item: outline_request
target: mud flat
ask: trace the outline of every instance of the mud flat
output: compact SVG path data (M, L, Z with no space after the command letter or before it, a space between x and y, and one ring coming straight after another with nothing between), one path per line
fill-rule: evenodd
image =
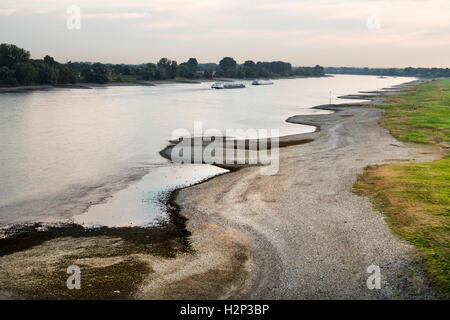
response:
M173 209L171 222L161 232L170 231L168 238L161 238L157 231L100 229L96 231L72 227L16 236L21 244L0 254L1 298L53 298L207 299L251 298L258 299L390 299L435 297L423 274L413 247L402 241L390 231L381 214L374 211L369 201L352 193L352 185L365 166L407 159L414 161L436 159L440 155L434 150L417 150L400 143L378 124L383 111L358 104L320 106L315 108L337 111L331 114L289 117L288 122L315 125L316 132L282 139L280 151L280 168L276 175L261 175L259 166L242 167L199 184L175 191L167 202ZM82 273L82 291L66 289L66 268L73 264L80 266ZM372 264L381 268L381 290L369 290L366 285L367 269ZM370 96L369 104L382 103L388 94L381 92ZM0 240L2 246L11 239ZM398 91L408 90L406 86Z

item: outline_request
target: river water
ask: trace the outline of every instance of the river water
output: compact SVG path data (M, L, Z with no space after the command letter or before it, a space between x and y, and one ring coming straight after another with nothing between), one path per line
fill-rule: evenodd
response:
M0 94L0 225L35 222L74 222L89 226L151 226L165 220L166 212L162 199L167 192L177 187L191 184L227 171L210 165L185 165L173 164L159 155L159 151L166 146L174 130L181 128L193 131L194 121L202 121L203 129L278 129L281 135L315 131L313 127L288 123L284 120L292 115L319 113L323 111L309 109L315 105L328 104L330 93L334 104L347 101L335 98L340 95L375 90L413 80L409 78L380 78L373 76L336 75L335 77L274 80L274 85L253 87L249 81L245 89L213 90L208 82L197 84L163 84L155 86L122 86L87 89L57 89Z

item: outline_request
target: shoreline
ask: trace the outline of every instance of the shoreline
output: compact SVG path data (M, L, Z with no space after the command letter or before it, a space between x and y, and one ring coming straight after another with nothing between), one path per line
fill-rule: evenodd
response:
M110 82L102 84L98 83L79 83L63 85L33 85L27 86L5 87L0 87L0 93L24 92L33 91L42 91L56 89L88 89L108 87L125 86L155 86L159 84L174 83L201 83L197 81L174 80L172 81L166 80L164 81L153 81L131 82Z
M396 265L397 271L404 274L399 276L389 275L388 292L380 293L367 291L365 293L359 284L359 291L338 292L341 289L335 288L329 292L318 290L324 295L317 295L317 288L309 288L313 292L293 296L280 293L276 294L270 291L278 290L276 283L280 281L278 273L283 267L277 263L278 257L276 248L258 233L231 221L223 216L222 212L212 213L211 209L217 205L211 203L203 205L211 193L230 192L223 190L223 184L233 185L248 175L240 174L246 168L242 168L239 172L231 172L210 180L209 182L176 190L174 201L182 208L182 212L188 218L188 228L192 229L193 234L199 228L196 224L205 224L205 219L209 225L213 220L219 228L233 228L250 242L262 241L263 253L248 252L249 256L252 256L259 261L259 265L250 263L247 267L251 285L242 289L241 293L230 297L255 299L273 298L277 299L306 298L322 299L327 298L338 298L391 299L397 297L412 299L420 298L433 299L437 296L430 287L429 281L424 275L420 266L420 262L414 254L414 249L394 235L384 222L384 218L375 212L371 213L374 219L378 219L384 234L390 237L391 246L395 247L400 253L401 263ZM345 118L355 116L345 113L353 109L358 112L367 105L382 104L388 99L392 92L401 93L410 86L423 82L423 80L416 80L400 85L398 90L390 88L386 94L382 90L371 96L354 95L349 99L365 99L362 103L347 103L331 105L320 105L312 108L336 111L330 115L296 116L289 117L286 121L294 123L313 125L317 128L312 134L320 135L323 127L327 130L329 126L330 118L341 117ZM419 151L413 161L422 161L426 159L439 157L435 152L428 153ZM223 292L218 298L229 297L230 292ZM213 218L211 220L204 217L197 217L202 213ZM373 113L378 113L378 118L381 113L380 109L372 109ZM272 251L273 256L267 259L268 251ZM246 182L246 188L255 189L250 184ZM400 147L396 144L390 143L391 147L395 148ZM415 276L407 275L412 269ZM377 122L378 129L385 131ZM238 178L230 176L239 174ZM420 282L419 288L415 282ZM389 162L389 158L382 161ZM398 161L392 158L392 162ZM194 215L192 211L198 211ZM268 200L269 204L273 200ZM394 262L398 258L394 257Z
M222 175L212 177L206 180L190 186L173 190L168 196L167 204L175 210L170 216L178 216L183 219L186 224L185 231L189 234L186 238L188 242L188 250L174 251L178 253L172 262L180 267L162 273L156 276L156 284L142 278L134 293L119 297L149 298L222 298L235 298L246 297L255 298L274 297L278 298L283 297L278 295L272 296L270 292L274 288L278 274L282 272L283 267L279 262L278 251L265 235L222 217L216 215L211 219L195 206L204 205L197 200L215 191L204 186L212 184L217 190L217 185L229 185L229 181L239 182L232 175L238 175L247 176L247 172L255 169L246 166ZM328 127L330 118L346 119L348 115L340 115L336 112L328 115L297 116L289 117L286 121L294 123L313 125L317 128L315 132L288 136L295 141L305 141L305 135L314 136L313 140L309 137L306 146L312 143L323 134L322 127ZM375 98L362 103L314 106L315 109L320 109L338 111L351 107L359 107L373 102ZM104 236L115 236L101 233L92 237L85 235L84 244L89 238L105 241ZM197 268L187 270L175 262L179 260L186 262L190 265L195 264ZM131 255L139 255L141 260L145 260L144 265L155 264L151 256L144 259L139 252ZM254 249L254 242L262 243L266 250L262 252ZM209 261L205 262L205 257L215 257L219 264ZM205 288L205 283L211 285L211 281L221 285L210 288ZM205 292L185 287L193 285L202 288ZM194 202L184 194L193 194ZM40 245L37 250L45 250L46 245ZM23 257L26 252L21 251L17 254ZM103 295L108 298L115 298L115 295ZM129 252L122 259L128 261ZM278 191L274 191L272 196L276 197ZM276 200L269 199L267 203L271 203ZM200 188L200 192L191 191ZM159 261L162 265L166 265L164 261ZM296 143L287 146L292 146Z
M4 87L0 87L0 93L24 92L33 91L38 91L56 89L88 89L108 87L127 86L156 86L162 84L200 84L206 82L216 82L220 81L224 82L233 81L250 81L258 78L239 79L237 78L224 78L202 79L181 79L151 80L144 80L137 82L118 82L96 83L80 83L56 85L30 85L26 86ZM291 77L272 78L276 80L285 79L310 78L319 78L317 77L310 77L295 76ZM333 75L324 75L323 77L333 77Z

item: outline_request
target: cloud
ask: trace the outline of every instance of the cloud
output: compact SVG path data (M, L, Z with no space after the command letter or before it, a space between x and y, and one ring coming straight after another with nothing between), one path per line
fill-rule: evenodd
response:
M439 65L450 64L449 50L450 46L450 0L305 0L301 1L289 0L113 0L2 0L0 14L4 23L0 22L0 38L10 41L18 40L33 52L38 48L42 53L47 48L33 38L33 33L52 34L50 45L59 44L54 50L62 53L65 47L76 45L77 52L85 52L84 60L107 47L107 54L123 54L127 58L135 56L134 62L141 62L140 51L145 58L154 55L172 55L179 60L198 52L200 60L216 61L222 54L261 55L278 59L285 56L295 64L302 64L303 60L313 61L317 56L317 51L333 52L337 47L346 47L365 52L364 60L377 62L380 51L390 53L391 59L402 63L402 56L408 55L417 64L428 59L422 52L433 49L433 60L438 56ZM66 9L69 5L81 6L81 18L86 20L80 31L67 34L65 21ZM366 24L369 14L366 9L372 5L380 8L381 30L369 30ZM325 64L338 58L329 54L325 61L316 61ZM77 60L76 56L69 59Z
M137 23L132 25L138 29L154 29L158 30L171 29L176 29L185 27L186 25L182 23L170 22L154 22L156 23L148 22L150 23L143 22L145 23Z
M0 9L0 15L5 16L9 16L15 13L17 11L13 9Z
M141 19L146 17L146 13L134 13L136 12L122 13L113 12L111 13L83 13L82 15L82 19L134 19Z

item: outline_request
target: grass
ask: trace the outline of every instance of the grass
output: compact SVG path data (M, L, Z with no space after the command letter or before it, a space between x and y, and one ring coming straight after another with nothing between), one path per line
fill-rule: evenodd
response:
M450 299L450 155L434 162L394 164L368 167L358 180L354 186L354 191L358 194L369 196L376 209L384 213L387 221L391 228L403 238L416 246L423 259L423 266L431 280L446 299ZM450 78L426 83L418 86L406 94L393 98L389 105L381 107L386 110L381 124L391 132L400 141L422 144L447 144L450 140Z
M450 141L450 114L449 110L450 102L450 79L429 82L419 86L407 94L395 97L388 106L382 106L385 110L385 114L381 124L386 128L398 139L402 141L422 144L439 143L446 141Z

